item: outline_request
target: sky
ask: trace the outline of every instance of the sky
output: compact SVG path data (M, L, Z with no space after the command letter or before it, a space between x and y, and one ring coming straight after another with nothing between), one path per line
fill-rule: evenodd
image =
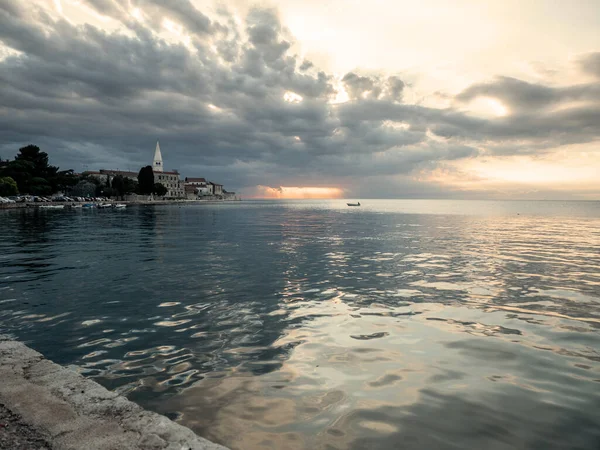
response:
M47 151L53 164L78 171L105 169L137 170L152 161L156 140L160 140L165 169L178 169L183 176L205 177L249 198L353 198L600 199L600 0L549 1L545 0L387 0L288 0L253 2L234 0L0 0L0 158L12 158L20 147L32 143Z

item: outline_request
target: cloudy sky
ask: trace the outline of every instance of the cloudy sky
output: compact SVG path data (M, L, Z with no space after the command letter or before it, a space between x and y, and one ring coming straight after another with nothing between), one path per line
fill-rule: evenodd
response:
M53 164L78 171L103 168L136 169L151 162L156 140L160 141L166 169L178 169L185 176L203 176L249 196L313 197L337 195L354 198L383 197L600 199L600 0L549 1L545 0L274 0L269 2L181 0L0 0L0 158L13 157L19 147L33 142L49 153Z

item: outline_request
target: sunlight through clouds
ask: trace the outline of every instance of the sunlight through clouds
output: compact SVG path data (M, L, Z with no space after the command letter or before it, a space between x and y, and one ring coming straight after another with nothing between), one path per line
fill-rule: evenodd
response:
M509 112L507 108L498 100L494 98L488 97L478 97L469 103L466 107L466 111L472 114L484 117L502 117L506 116Z
M283 97L286 102L293 103L298 103L302 102L303 98L303 97L293 92L289 91L286 91L288 92L285 92Z
M71 149L102 146L102 164L108 166L128 158L132 166L141 163L140 149L152 135L168 145L173 166L214 173L236 191L253 190L257 186L299 186L262 191L269 195L339 195L318 186L345 187L344 195L429 196L433 194L464 196L466 191L482 196L522 184L576 194L585 189L600 195L600 180L590 173L600 163L596 151L600 142L600 50L589 46L600 22L588 4L548 6L540 16L540 5L516 2L480 2L428 0L421 2L283 0L258 6L237 1L81 0L6 0L0 3L0 93L4 101L2 155L27 141L51 147L57 165L86 164L84 155ZM537 38L553 29L557 38L541 44ZM551 20L564 19L564 29L555 30ZM99 154L87 155L96 162Z
M144 20L143 15L141 9L136 7L137 8L132 8L130 11L131 16L135 19L140 22L143 22Z

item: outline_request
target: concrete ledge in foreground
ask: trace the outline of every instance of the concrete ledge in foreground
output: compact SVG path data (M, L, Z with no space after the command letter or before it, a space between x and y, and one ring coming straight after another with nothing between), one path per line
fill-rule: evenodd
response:
M0 404L13 413L19 415L23 424L38 432L49 443L51 448L59 450L66 449L106 450L110 449L177 450L227 450L226 448L199 437L187 428L177 424L165 417L145 410L138 405L71 370L65 368L46 359L42 355L23 344L0 336Z

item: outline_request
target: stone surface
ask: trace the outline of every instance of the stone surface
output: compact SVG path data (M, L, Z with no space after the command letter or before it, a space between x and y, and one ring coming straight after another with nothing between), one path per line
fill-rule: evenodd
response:
M69 369L65 368L45 359L42 355L21 343L0 336L0 414L0 425L3 419L13 424L11 429L12 437L0 426L0 445L4 445L2 438L10 445L11 438L15 448L85 449L94 450L122 449L191 450L226 450L226 448L199 437L187 428L177 424L165 417L145 410L138 405Z
M13 450L47 450L51 449L50 445L42 435L36 430L24 423L21 417L15 414L0 404L0 449Z

